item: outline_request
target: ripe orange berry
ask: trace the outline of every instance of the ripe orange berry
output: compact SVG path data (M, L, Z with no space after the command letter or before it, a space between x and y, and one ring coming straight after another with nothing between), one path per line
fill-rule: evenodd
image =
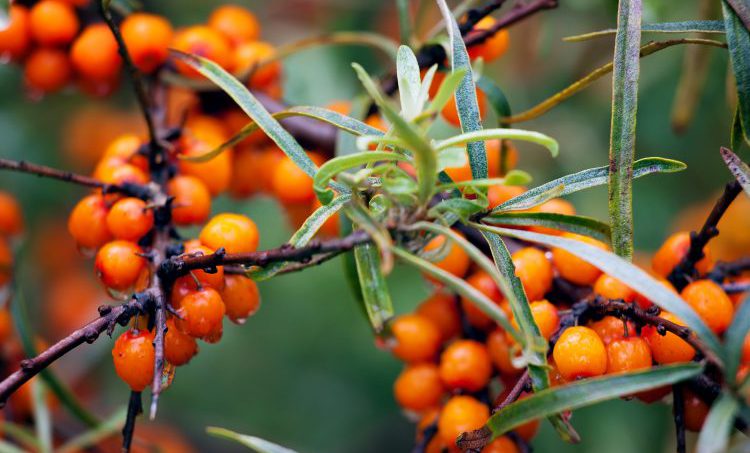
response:
M441 335L439 329L428 319L420 315L414 314L406 314L398 317L393 320L391 327L394 343L391 349L393 354L398 358L408 363L422 362L432 360L436 355L441 345Z
M621 281L606 274L602 274L596 281L593 289L595 294L606 299L615 300L622 300L626 302L631 302L635 299L636 293Z
M494 208L519 195L523 194L527 189L522 186L509 186L501 184L489 187L487 195L490 209Z
M467 49L471 60L481 57L486 62L490 62L495 60L505 54L509 46L509 34L506 29L502 29L491 35L481 43L471 46ZM485 17L478 22L469 34L476 33L486 30L491 30L496 21L493 17Z
M439 253L443 258L433 263L439 268L452 274L458 277L463 277L469 268L471 262L469 257L463 249L457 244L450 239L446 245L446 236L436 236L427 243L424 248L424 252L445 252L442 247L448 247L447 254L443 253Z
M592 285L601 274L599 269L565 250L557 248L552 248L553 259L553 263L561 277L577 285ZM585 236L572 233L563 233L562 237L579 241L594 246L603 250L609 249L604 243L595 239Z
M488 172L488 176L492 178L500 176L501 156L500 140L491 140L486 142L485 143L486 153ZM469 181L469 180L473 179L470 164L467 159L463 166L445 168L445 171L451 178L455 182Z
M605 316L600 320L590 322L588 326L597 333L604 343L606 346L613 341L636 335L636 330L631 321L624 321L614 316Z
M722 334L731 324L734 313L734 306L731 300L722 288L717 284L711 280L697 280L687 285L682 291L681 296L696 312L701 317L711 330L718 334Z
M174 198L173 203L172 218L175 223L182 226L202 223L206 221L210 215L211 203L211 195L203 182L199 179L193 176L185 175L177 175L169 181L167 188L168 194Z
M168 58L168 49L173 38L173 30L171 24L164 18L155 14L135 13L126 17L121 26L121 33L130 55L135 65L142 71L146 73L151 73L163 64Z
M440 357L440 377L445 386L450 390L463 389L473 392L484 388L488 383L492 373L492 366L490 357L485 346L481 343L471 340L458 340L447 347Z
M634 302L638 304L642 309L647 309L654 305L652 301L648 299L639 293L635 294ZM676 290L672 284L668 280L664 278L657 278L658 281L666 288L670 291L677 295L678 294Z
M182 276L177 280L185 279L190 283L186 285L192 291L198 289L196 281L203 285L207 285L219 291L224 288L225 282L223 266L217 266L216 272L210 273L200 269L192 270L189 275ZM208 255L213 254L215 250L199 244L197 241L190 241L185 243L185 253L189 255Z
M565 330L556 343L553 350L553 357L560 373L565 380L569 381L581 378L603 375L607 369L607 354L604 344L595 331L587 327L575 326Z
M225 306L219 293L211 287L204 287L203 289L190 293L181 300L178 305L177 311L181 318L176 321L176 326L185 333L196 338L206 338L218 334L222 331L222 322L225 312Z
M126 290L134 286L142 275L146 270L146 260L139 255L143 253L142 249L135 243L121 240L117 240L106 243L96 254L95 267L99 277L106 287L121 291Z
M115 370L119 377L128 384L133 391L141 392L152 382L154 375L155 350L153 344L153 334L144 330L127 330L118 337L112 349L112 354Z
M55 0L42 0L37 3L31 8L29 17L31 34L35 41L43 46L64 46L71 42L77 34L79 27L79 21L72 6Z
M312 179L288 157L284 156L273 169L273 174L271 182L274 195L277 199L283 203L294 204L310 204L315 197L312 185ZM321 165L324 161L323 157L315 153L307 153L317 165Z
M112 184L120 184L129 183L145 185L149 182L149 178L143 170L136 165L125 163L119 158L110 158L101 161L95 170L94 177L105 183Z
M260 25L257 19L251 12L244 8L236 5L224 5L215 9L208 18L208 26L225 36L231 44L235 46L247 41L253 41L258 39L260 35Z
M499 304L503 301L503 296L493 279L486 273L479 270L466 279L466 282L486 296L491 300ZM469 299L462 297L461 300L463 309L468 320L471 325L479 329L486 330L490 328L494 325L494 321L482 311Z
M72 68L67 55L63 51L50 48L38 48L31 53L25 62L24 71L24 80L29 88L40 91L44 93L50 93L55 92L63 88L68 84L72 77Z
M221 34L215 30L209 27L199 25L186 28L180 31L175 35L171 47L183 52L200 56L210 60L227 70L231 70L233 66L231 46L227 39ZM183 62L178 60L176 63L177 70L184 75L191 77L198 78L202 77L198 72Z
M70 53L71 60L78 74L85 79L96 81L108 81L118 78L122 65L122 61L118 51L117 43L108 26L102 23L98 23L86 27L73 43Z
M455 97L451 97L451 98L442 110L441 113L444 120L455 127L460 127L461 125L459 116L455 101ZM478 89L476 90L479 112L480 119L484 118L486 113L487 103L486 96L482 90Z
M653 256L652 261L652 267L655 273L662 277L666 278L671 273L674 268L686 255L690 247L691 240L689 232L679 232L670 236L662 245ZM707 245L703 250L705 256L696 265L696 269L701 275L707 273L713 265L710 248Z
M554 275L552 265L545 255L543 251L533 247L525 247L512 254L512 260L515 267L515 274L521 281L529 301L534 301L542 299L547 292L551 289Z
M166 360L171 364L175 366L180 366L188 363L198 352L198 347L195 339L179 330L173 318L169 318L166 323L167 327L167 331L164 338L164 352Z
M492 362L495 367L501 374L513 376L518 374L521 370L513 365L512 360L512 344L508 339L504 330L497 328L488 335L486 342L486 346Z
M241 253L252 252L257 249L259 241L259 235L257 227L253 221L244 215L228 213L224 213L215 216L207 223L201 231L199 236L201 243L210 248L216 250L222 247L229 253Z
M640 337L634 336L624 338L611 341L606 347L607 355L607 374L625 372L650 368L652 364L652 357L650 348L647 341Z
M144 172L148 172L148 161L144 155L138 154L143 142L137 134L127 133L118 136L108 144L101 158L101 162L108 162L112 164L118 159L123 163L132 164Z
M554 333L558 330L559 324L559 316L557 308L545 299L540 301L532 302L530 305L530 309L535 323L539 329L540 333L545 339L549 340ZM515 318L512 319L512 324L517 328L519 327Z
M13 335L14 331L14 327L12 318L8 307L0 309L0 341L4 343L10 340Z
M261 163L263 155L261 151L249 146L235 147L233 158L232 176L230 184L230 191L233 197L240 198L246 198L262 190L261 183L261 178L257 177L260 173L269 172L269 169L262 167Z
M112 234L117 239L121 239L136 242L147 233L150 231L154 223L154 218L152 210L147 207L145 201L132 197L127 197L119 200L112 206L106 218L107 226Z
M746 364L750 363L750 333L748 333L745 338L743 343L742 352L741 362L742 364Z
M93 194L85 197L79 201L72 211L68 220L68 230L79 246L88 249L95 249L103 245L113 238L107 226L106 221L108 210L103 197L99 194Z
M533 212L570 215L575 215L576 211L574 206L569 201L559 198L555 198L545 202L538 206L531 208L529 212ZM528 230L542 234L556 235L560 235L562 231L551 228L539 226L532 226Z
M5 238L0 237L0 286L3 286L9 282L12 274L11 272L14 260L12 251Z
M662 337L654 326L645 326L642 330L642 337L646 339L650 345L654 361L660 364L665 364L687 362L691 361L695 355L696 351L686 342L673 333L668 332ZM684 322L676 316L667 312L662 312L660 316L665 319L679 325L684 325Z
M701 431L707 416L710 409L708 405L695 394L689 391L684 391L684 418L685 428L690 431L697 432Z
M438 420L438 436L448 445L455 446L457 438L461 433L470 431L481 428L489 418L489 407L470 396L453 396L445 405L442 410Z
M9 10L9 22L6 28L0 31L0 57L18 60L22 58L30 48L31 42L29 14L28 9L24 6L12 4Z
M484 447L482 450L482 453L520 453L520 450L517 445L510 437L506 436L502 436L495 439Z
M13 236L22 232L23 228L23 218L21 209L15 197L8 193L0 190L0 234L7 236Z
M421 303L417 308L416 313L430 320L437 326L441 333L443 340L447 340L459 334L461 329L461 322L455 296L441 291L437 291Z
M398 377L394 384L394 392L395 398L398 404L405 409L416 412L421 412L438 406L443 395L444 389L439 374L437 365L429 363L422 363L407 366Z
M249 86L252 88L266 89L278 81L281 75L282 69L281 63L277 60L261 66L258 65L268 59L273 57L276 52L275 48L270 44L262 41L253 41L239 44L234 51L234 62L235 72L239 74L243 74L250 72Z
M241 275L226 275L224 288L221 292L222 298L225 304L227 317L235 323L243 324L246 319L257 311L260 305L260 296L258 288L256 284L253 280Z
M194 176L202 181L213 197L227 190L231 181L233 160L230 150L225 151L204 162L193 162L186 160L179 160L179 169L182 174ZM208 127L190 128L180 142L180 152L184 157L201 156L215 149L228 140L226 133L221 133Z

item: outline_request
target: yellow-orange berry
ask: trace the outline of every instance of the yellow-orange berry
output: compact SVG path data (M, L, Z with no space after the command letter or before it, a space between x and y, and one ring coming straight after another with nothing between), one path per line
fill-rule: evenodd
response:
M0 287L6 284L10 281L11 275L11 271L13 264L14 259L12 251L5 238L0 237Z
M106 287L116 290L126 290L134 286L142 275L146 270L146 260L141 255L143 252L139 246L132 242L120 240L115 240L104 245L97 253L95 261L95 266L99 277Z
M561 277L575 284L582 285L592 285L601 274L601 271L595 266L567 251L559 248L552 248L553 259L553 263ZM568 239L572 239L594 246L603 250L609 249L604 243L595 239L585 236L572 233L565 233L561 236Z
M466 279L466 282L494 302L500 304L503 300L503 296L493 279L486 273L482 271L478 271ZM468 320L471 325L482 330L486 330L490 328L494 325L494 321L481 310L468 298L462 297L461 300L463 309Z
M395 398L398 404L405 409L416 412L421 412L438 406L442 397L444 392L444 388L440 379L437 366L429 363L422 363L407 366L398 377L394 384L394 392Z
M27 86L33 90L37 90L46 93L50 93L58 91L67 85L71 79L73 71L67 55L61 50L50 48L38 48L31 53L25 61L24 72L24 79Z
M312 178L306 173L293 161L289 157L285 156L274 166L271 182L273 193L277 199L283 203L296 204L310 204L315 197L312 182ZM324 162L323 157L315 153L307 153L317 166Z
M482 449L482 453L520 453L520 450L517 445L510 437L506 436L500 436L488 444Z
M531 212L568 215L574 215L576 212L575 207L568 201L561 198L555 198L545 202L538 206L534 207L529 210ZM531 226L528 230L542 234L557 235L561 235L561 231L553 228L540 226Z
M455 127L460 127L461 125L459 116L455 101L455 97L451 97L451 98L442 110L441 113L444 120ZM482 90L478 89L476 91L480 119L484 118L487 106L487 101L486 96Z
M0 57L17 60L23 57L29 49L31 45L30 25L28 9L24 6L12 4L9 10L9 21L6 28L0 31Z
M603 375L607 369L607 354L604 344L595 331L587 327L575 326L564 330L553 349L553 357L560 373L565 380L569 381L581 378Z
M527 189L522 186L510 186L501 184L489 187L487 196L489 204L489 208L494 208L524 193Z
M401 360L412 363L432 360L437 354L440 347L442 338L439 329L428 319L420 315L412 314L408 314L397 317L393 321L391 327L394 343L392 347L392 353Z
M724 333L731 323L734 313L734 306L731 300L723 289L717 284L711 280L697 280L687 285L683 290L681 294L682 298L690 305L709 327L713 331L718 334Z
M256 312L260 306L260 296L258 288L256 284L253 280L241 275L226 275L224 288L221 292L222 298L225 304L227 317L235 323L243 323L244 320Z
M424 247L424 252L436 252L441 251L441 259L433 263L439 268L452 274L458 277L464 276L468 269L471 263L470 258L462 248L452 240L448 240L447 245L445 236L440 235L433 238ZM447 253L445 253L443 247L448 247Z
M486 348L483 344L472 340L458 340L447 347L440 357L440 376L442 381L448 389L463 389L473 392L484 388L488 383L492 373L492 364Z
M607 373L618 373L650 368L652 364L652 357L650 348L647 341L642 338L636 336L632 336L611 341L606 347L607 355Z
M235 72L242 74L250 71L249 86L253 88L267 89L280 79L282 68L280 61L274 61L260 65L259 64L274 56L276 52L275 48L271 44L261 41L244 42L237 46L234 52L234 57Z
M534 247L525 247L512 254L512 260L515 267L515 274L521 281L529 301L536 301L542 299L547 292L552 288L553 270L552 265L546 257L544 252Z
M119 336L114 345L112 352L113 361L116 372L120 378L128 384L133 391L140 392L144 390L152 382L154 374L154 368L155 352L153 344L153 334L144 330L128 330Z
M497 32L492 34L480 43L471 46L467 49L471 59L482 58L487 62L493 61L505 54L509 46L509 34L507 29L502 29ZM493 17L485 17L479 21L469 33L469 35L483 32L492 29L496 21Z
M112 206L106 218L107 226L112 234L117 239L121 239L129 241L137 241L152 229L154 222L153 211L147 207L145 201L132 197L128 197L119 200Z
M172 43L172 47L183 52L200 56L210 60L227 70L231 70L233 66L231 45L224 36L212 28L205 26L191 26L180 31L175 35ZM199 73L184 62L176 61L177 70L186 76L199 78L202 77Z
M606 274L602 274L596 281L593 289L595 294L606 299L615 300L622 300L626 302L633 302L637 294L635 292L621 281Z
M470 396L454 396L446 403L441 412L438 421L438 436L448 445L455 446L457 438L461 433L470 431L481 428L489 418L489 407Z
M646 339L650 345L654 361L661 364L688 362L692 360L696 353L695 349L682 339L676 335L667 331L665 335L661 335L656 327L650 326L645 326L642 330L642 337ZM660 316L664 319L679 325L684 325L684 322L676 316L667 312L662 312Z
M176 326L185 333L193 337L200 338L206 338L218 334L222 331L222 321L225 314L225 307L220 295L217 291L209 287L205 287L189 294L180 300L177 311L181 318L176 321Z
M606 345L615 340L618 340L627 337L636 335L636 331L634 325L629 321L625 321L614 316L606 316L599 320L590 322L588 326L597 333L604 343Z
M662 245L653 256L652 261L652 267L655 273L662 277L666 278L671 273L674 268L686 255L690 247L691 240L689 232L679 232L670 236ZM704 257L696 265L696 269L701 274L708 272L713 265L710 248L707 246L703 248Z
M701 431L710 409L708 405L696 395L689 391L684 391L684 418L685 428L690 431L697 432Z
M233 161L232 160L233 153L228 149L206 161L194 162L186 160L180 160L178 164L180 173L193 176L201 180L212 195L216 196L228 189L231 182ZM199 123L191 122L180 141L180 154L189 157L202 156L212 151L227 141L229 137L221 128L221 123L212 118L203 118Z
M150 73L162 65L168 59L168 49L173 37L173 30L171 24L164 18L158 15L143 13L134 13L127 16L122 24L121 29L122 36L134 64L143 72Z
M456 300L454 295L440 291L437 291L418 306L416 313L430 320L437 326L441 333L443 340L449 339L459 334L461 329L461 322Z
M226 37L234 46L244 42L257 40L260 35L260 25L256 17L251 12L246 9L236 5L222 5L214 10L208 18L208 26L214 29Z
M521 369L513 365L512 358L512 344L508 339L504 330L497 328L488 335L486 342L486 346L492 362L496 369L502 374L511 376L520 373Z
M530 308L533 319L539 330L541 335L546 339L549 339L557 330L559 326L559 316L557 308L546 299L530 303ZM512 319L512 324L517 328L519 327L515 318Z
M99 194L92 194L80 200L71 213L68 220L68 230L79 246L88 249L94 249L100 247L112 239L112 236L107 226L106 221L108 210L104 198Z
M35 41L43 46L63 46L71 42L78 32L79 26L79 21L75 13L74 8L67 4L53 0L42 0L37 3L31 8L29 17L31 34Z
M0 234L7 236L13 236L22 232L23 228L23 218L21 209L15 197L7 192L0 191Z
M107 25L100 23L87 26L73 43L70 53L71 60L78 74L85 79L97 81L105 81L112 80L118 77L122 65L122 61L118 51L117 43L111 31Z
M198 346L196 340L192 337L184 333L178 329L174 320L171 318L166 321L167 329L164 339L164 352L166 360L174 366L180 366L188 363L198 352Z
M215 272L207 272L201 269L192 270L190 275L181 276L178 280L185 279L191 281L193 285L185 285L193 290L197 289L196 281L203 285L207 285L217 290L223 289L225 284L224 270L223 266L217 266ZM215 253L214 249L202 245L196 240L185 242L185 254L193 256L209 255Z
M167 186L167 191L170 196L174 197L173 201L172 218L177 225L189 225L202 223L207 220L210 214L211 206L211 195L209 191L201 180L193 176L185 175L178 175L170 180Z
M228 213L224 213L215 216L207 223L201 231L199 238L202 244L215 250L223 248L229 253L241 253L252 252L257 249L259 241L259 235L257 227L253 221L244 215Z

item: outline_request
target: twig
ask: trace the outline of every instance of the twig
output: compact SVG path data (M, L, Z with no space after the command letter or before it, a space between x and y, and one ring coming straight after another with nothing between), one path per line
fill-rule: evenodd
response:
M727 277L737 275L745 271L750 270L750 257L745 257L735 261L727 262L717 262L713 270L706 277L720 283Z
M680 384L675 384L672 386L673 396L673 417L675 426L676 442L676 453L686 453L685 420L685 406L683 390L683 386Z
M122 452L127 453L130 451L135 430L135 425L136 417L142 413L142 396L141 392L131 391L130 396L125 424L122 430L123 441L122 442Z
M465 35L472 30L477 23L487 16L491 14L496 10L502 7L506 0L494 0L481 7L471 9L467 12L465 21L459 25L459 29L462 35Z
M516 401L521 395L527 389L531 383L530 375L527 368L519 378L514 386L510 391L504 400L497 406L493 409L492 413L498 412L510 404Z
M735 283L726 283L722 285L724 291L729 294L738 294L750 291L750 282L739 282Z
M426 453L427 447L432 439L434 438L437 433L438 429L436 420L425 427L422 433L421 439L416 444L410 453Z

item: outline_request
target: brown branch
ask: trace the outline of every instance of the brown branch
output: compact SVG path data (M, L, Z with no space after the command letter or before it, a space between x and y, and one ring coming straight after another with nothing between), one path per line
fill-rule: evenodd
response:
M519 378L514 386L504 400L497 406L494 409L493 407L492 414L501 410L505 407L519 399L523 392L528 389L528 388L531 383L531 378L527 368Z
M128 406L126 420L122 432L123 439L122 444L122 452L129 452L131 447L134 434L136 417L142 413L142 396L141 392L131 391Z
M502 7L506 0L494 0L489 2L485 5L477 8L470 9L466 14L466 20L460 24L459 29L462 35L465 35L472 30L475 25L484 18L488 16L498 9Z
M750 270L750 257L745 257L734 261L726 262L719 261L711 272L706 276L709 278L719 283L729 276L735 276L740 274L745 271Z
M675 426L676 446L676 453L686 453L686 441L685 418L685 405L683 389L683 384L675 384L672 386L673 400L673 418Z

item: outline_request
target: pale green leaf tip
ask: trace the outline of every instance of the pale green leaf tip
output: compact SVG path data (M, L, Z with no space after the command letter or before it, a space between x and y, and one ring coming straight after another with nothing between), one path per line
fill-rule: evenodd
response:
M334 198L334 194L333 190L329 189L321 189L315 188L315 192L318 199L323 206L330 204Z
M505 177L505 185L526 185L530 183L533 179L530 174L522 170L517 170L515 169L508 172Z

